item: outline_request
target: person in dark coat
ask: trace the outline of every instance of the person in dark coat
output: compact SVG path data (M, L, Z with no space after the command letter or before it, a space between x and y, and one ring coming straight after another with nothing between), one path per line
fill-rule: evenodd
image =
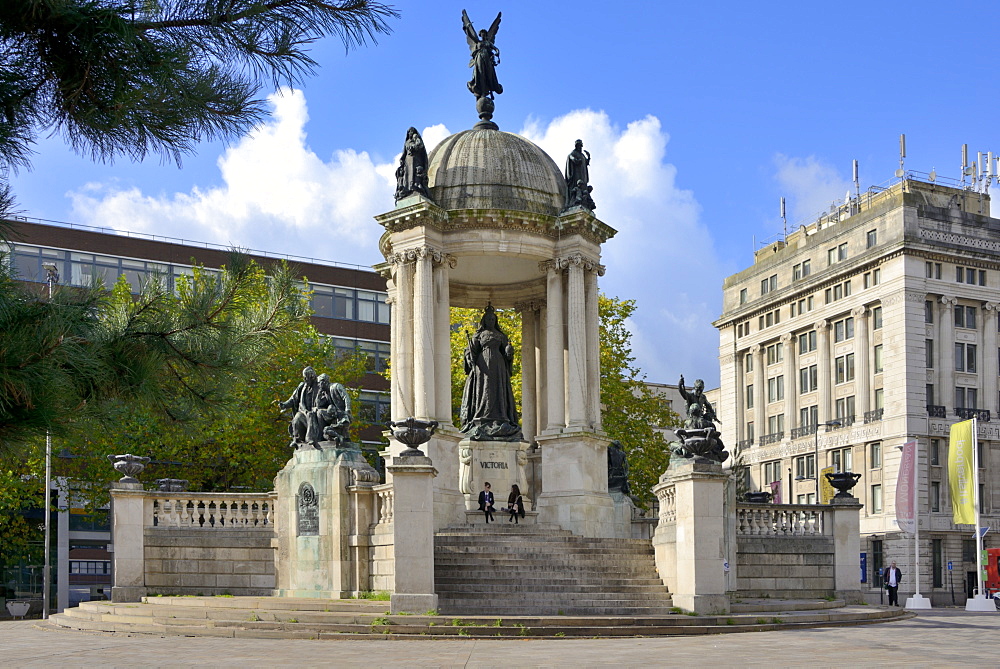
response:
M494 496L491 491L489 482L484 482L484 488L479 494L479 509L484 512L487 524L494 519Z
M513 484L511 491L508 497L508 510L510 514L508 522L514 521L518 525L518 516L524 519L525 513L523 500L517 484Z
M902 574L896 565L896 561L892 561L890 566L883 571L883 581L888 592L889 606L899 606L898 597L898 589Z

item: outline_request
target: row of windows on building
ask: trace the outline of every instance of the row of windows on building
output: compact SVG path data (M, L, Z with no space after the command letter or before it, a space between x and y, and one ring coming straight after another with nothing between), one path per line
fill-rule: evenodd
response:
M955 265L955 282L972 285L987 286L987 271L983 270ZM942 280L942 263L928 261L925 264L925 274L926 278Z
M134 292L139 292L141 283L155 275L165 281L167 289L174 290L181 277L194 275L192 266L131 259L116 256L81 253L31 245L15 244L11 246L9 258L16 277L26 281L47 282L47 273L43 265L54 264L59 274L61 283L76 286L88 286L95 277L108 286L112 285L124 276ZM385 324L390 322L390 308L386 303L387 293L352 288L309 283L312 293L310 304L316 316L330 318ZM205 268L210 274L218 271Z
M69 563L69 574L76 574L99 575L107 575L111 573L111 565L110 561L94 560L71 560Z
M838 427L852 425L856 419L856 395L851 395L838 398L834 401L835 420L839 423ZM799 428L791 433L792 439L814 433L819 421L818 414L818 405L810 405L799 408ZM786 422L784 412L767 416L767 433L761 437L761 444L778 441L784 437ZM878 387L874 392L874 410L867 412L864 418L866 422L872 422L880 419L884 408L884 389ZM745 423L745 443L753 443L756 437L755 432L755 421L751 420ZM752 390L752 386L748 386L748 392ZM748 394L748 401L752 395Z
M830 304L851 295L850 280L825 289L826 297L826 304ZM766 312L758 316L758 331L762 331L773 326L781 323L781 308ZM813 310L814 298L809 296L791 304L789 308L791 317L804 314ZM736 324L736 338L747 336L751 333L750 320ZM880 306L872 308L872 318L879 323L878 327L881 327L882 310ZM866 277L878 271L867 273ZM1000 316L997 321L1000 323Z
M855 317L846 317L833 322L832 326L835 344L852 339L855 335ZM796 335L799 356L814 352L817 348L817 331L813 329ZM782 362L784 358L784 344L779 342L765 346L766 363L768 366ZM871 326L873 331L883 328L882 307L874 307L872 311ZM754 353L746 353L744 357L744 372L748 373L754 370ZM881 368L881 345L876 345L877 367Z
M834 358L834 383L838 385L850 382L855 380L855 353L850 353L845 355ZM798 392L802 396L818 391L818 367L815 363L799 369ZM783 400L785 396L785 380L783 374L767 378L767 402L771 403ZM878 374L884 372L883 361L883 348L881 344L874 347L874 362L873 373ZM746 409L754 409L754 384L746 384Z
M844 242L827 249L827 262L829 267L848 259L848 243ZM792 281L797 281L809 276L811 272L811 259L806 259L801 262L793 265ZM764 296L778 289L778 282L777 273L761 280L760 287L760 295ZM871 248L877 245L878 241L877 229L866 232L866 248ZM748 289L742 289L740 295L740 305L748 302Z

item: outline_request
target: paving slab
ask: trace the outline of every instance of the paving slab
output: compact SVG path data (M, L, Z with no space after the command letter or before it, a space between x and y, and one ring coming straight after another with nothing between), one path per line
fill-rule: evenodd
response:
M218 667L375 667L604 667L612 657L616 667L649 666L745 666L749 667L894 666L921 667L996 665L1000 662L996 641L1000 636L1000 613L972 614L960 609L939 609L922 612L914 618L870 626L796 629L745 634L616 639L523 639L371 640L350 637L319 640L225 638L193 638L81 632L38 628L39 621L0 621L0 662L6 667L58 666L163 667L213 666Z

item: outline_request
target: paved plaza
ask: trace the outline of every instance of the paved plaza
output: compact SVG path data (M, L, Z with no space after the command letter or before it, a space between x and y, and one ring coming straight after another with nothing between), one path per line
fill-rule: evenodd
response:
M475 667L706 666L935 666L1000 665L1000 614L969 614L957 609L936 609L904 621L875 625L687 637L580 640L406 640L392 641L358 640L314 641L164 637L140 635L98 634L37 628L36 621L0 621L0 665L7 667L56 666L168 667L173 666L253 667L294 666L381 667Z

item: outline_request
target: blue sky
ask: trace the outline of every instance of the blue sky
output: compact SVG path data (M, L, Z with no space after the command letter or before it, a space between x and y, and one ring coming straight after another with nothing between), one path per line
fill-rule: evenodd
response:
M380 229L370 217L392 207L392 170L408 126L420 128L429 144L475 123L474 97L466 90L468 53L461 27L461 9L466 8L477 27L487 27L498 10L504 13L497 40L502 55L497 75L504 87L494 119L503 130L525 134L561 162L579 136L593 155L591 171L598 216L620 233L605 245L603 291L639 302L632 326L638 363L653 381L673 383L680 374L718 384L717 335L709 323L720 314L722 278L752 263L753 243L779 234L778 197L787 197L790 230L842 197L850 186L852 158L860 161L862 188L887 181L898 166L898 134L907 133L906 168L958 178L961 145L968 142L971 152L997 150L997 28L1000 9L995 3L861 2L818 3L540 2L450 2L395 2L401 16L378 44L347 53L335 39L318 44L313 53L321 67L299 90L274 97L275 117L249 135L228 145L205 144L179 168L156 161L96 165L71 153L57 135L39 142L33 168L11 180L26 215L369 265L380 260L376 244Z

